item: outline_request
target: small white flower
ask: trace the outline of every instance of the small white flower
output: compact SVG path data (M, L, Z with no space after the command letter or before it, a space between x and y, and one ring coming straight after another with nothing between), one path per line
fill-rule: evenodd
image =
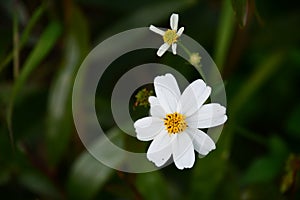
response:
M194 149L201 155L207 155L211 150L215 149L215 143L208 135L199 129L211 128L223 124L227 119L226 112L226 108L219 104L213 103L203 105L210 95L211 89L203 80L199 79L193 82L181 94L176 80L172 74L167 74L163 76L159 76L154 79L154 87L157 96L149 96L150 108L150 116L137 120L134 124L138 139L142 141L148 141L153 140L147 152L147 157L150 161L154 162L157 167L163 166L172 155L176 166L179 169L190 168L194 165L195 157Z
M161 30L156 27L152 25L150 26L150 30L162 36L163 36L164 44L160 46L159 50L157 51L157 55L161 57L169 48L171 45L172 47L172 51L174 55L176 55L177 43L178 39L182 34L184 30L184 27L181 27L177 32L178 26L178 22L179 18L178 14L172 14L170 18L170 25L171 29L169 29L166 31Z

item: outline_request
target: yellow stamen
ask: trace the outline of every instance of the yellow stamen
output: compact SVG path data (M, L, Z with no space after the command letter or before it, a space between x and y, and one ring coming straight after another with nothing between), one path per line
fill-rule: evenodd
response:
M170 134L174 134L179 133L183 131L187 128L187 125L185 121L185 116L179 113L175 112L176 113L169 114L168 113L164 119L164 124L168 133Z
M164 42L170 45L176 42L177 42L178 36L175 30L172 30L168 29L163 36L163 38Z

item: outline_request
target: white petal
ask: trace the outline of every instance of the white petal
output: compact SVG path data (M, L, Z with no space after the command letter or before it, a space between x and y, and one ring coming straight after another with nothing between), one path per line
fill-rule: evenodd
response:
M184 30L184 27L182 27L177 31L177 35L180 37L182 34Z
M183 114L188 117L195 113L203 104L206 101L209 96L211 92L211 88L208 86L206 84L203 80L199 79L190 84L184 91L178 103L177 111Z
M167 51L170 46L169 44L165 43L164 44L160 46L159 50L157 51L157 55L160 57Z
M172 51L175 56L176 54L177 44L175 43L173 43L172 46Z
M195 156L194 149L191 138L190 137L187 133L183 132L182 133L176 134L177 138L172 142L172 147L173 157L175 164L178 169L191 168L194 164L195 160Z
M160 118L164 118L166 115L167 114L163 108L160 104L158 99L156 98L158 97L150 96L148 100L150 104L150 112L151 116Z
M198 111L191 116L186 118L186 121L189 127L194 128L209 128L217 126L225 123L227 119L227 116L225 115L226 111L226 108L216 103L210 103L212 104L207 104L202 106Z
M214 142L207 134L202 131L198 129L187 128L186 131L192 139L194 148L199 154L203 155L207 155L210 151L215 149L216 147Z
M157 76L154 80L154 84L155 92L159 101L160 105L163 107L167 114L168 113L173 113L176 111L177 103L180 97L180 91L175 78L172 74L167 74L162 76Z
M171 157L172 151L172 146L171 146L173 138L171 134L170 136L165 130L162 130L154 139L152 143L151 143L147 152L147 157L150 161L154 162L157 167L159 167L166 163L167 160Z
M165 31L161 30L156 27L152 25L150 25L149 29L154 32L162 36L165 34Z
M134 124L135 130L137 134L137 138L142 141L146 141L153 140L155 136L157 136L160 132L162 130L165 128L163 122L163 120L158 118L152 117L146 117L136 121Z
M170 25L171 29L177 31L178 26L178 22L179 18L178 14L172 14L170 18Z

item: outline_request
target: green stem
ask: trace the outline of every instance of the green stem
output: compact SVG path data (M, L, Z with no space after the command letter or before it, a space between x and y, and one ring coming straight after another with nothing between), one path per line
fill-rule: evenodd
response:
M189 57L191 56L191 52L179 41L177 43L186 53Z
M188 48L183 45L179 40L177 43L185 52L188 56L190 58L192 54L188 49ZM202 69L200 64L192 64L198 71L202 77L203 78L205 79L204 73Z
M13 17L13 75L15 80L18 76L19 72L19 55L20 45L19 41L18 18L18 13L16 7L17 7L15 4L15 9Z

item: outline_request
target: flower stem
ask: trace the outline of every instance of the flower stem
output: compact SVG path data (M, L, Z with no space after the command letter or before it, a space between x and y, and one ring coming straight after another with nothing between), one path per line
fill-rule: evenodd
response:
M203 72L201 64L192 64L189 59L189 63L193 65L197 70L199 72L203 79L205 79L204 72ZM187 47L183 45L184 44L180 42L182 41L178 41L177 43L185 52L188 56L190 58L192 54Z
M191 52L179 41L176 43L185 51L188 56L191 56Z

